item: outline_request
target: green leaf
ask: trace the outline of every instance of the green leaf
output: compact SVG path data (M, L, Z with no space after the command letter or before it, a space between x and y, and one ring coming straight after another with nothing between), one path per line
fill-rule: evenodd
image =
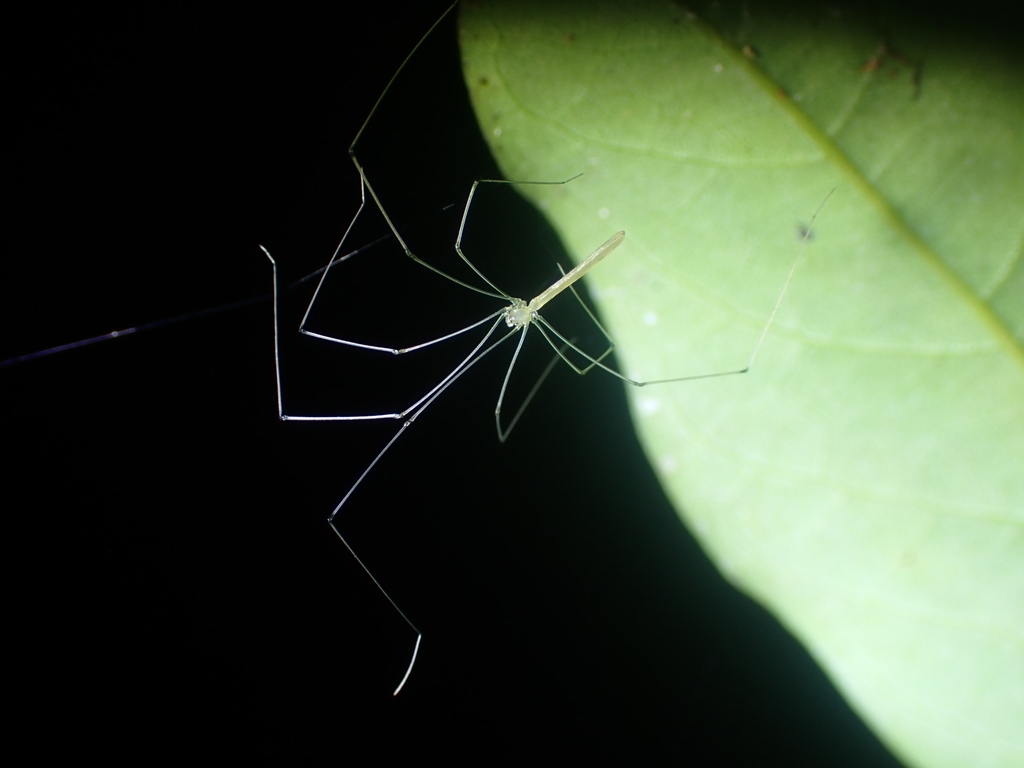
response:
M1024 84L1016 53L891 21L886 27L822 6L788 17L750 3L698 13L664 2L597 3L493 1L463 5L460 24L465 76L481 127L506 178L532 180L580 178L560 186L521 189L550 219L570 253L582 258L620 228L626 243L586 278L628 375L645 380L737 369L746 363L797 255L796 274L750 374L628 390L640 440L681 516L728 579L765 605L801 640L878 735L907 763L922 766L1021 766L1024 762ZM800 232L833 187L804 246Z

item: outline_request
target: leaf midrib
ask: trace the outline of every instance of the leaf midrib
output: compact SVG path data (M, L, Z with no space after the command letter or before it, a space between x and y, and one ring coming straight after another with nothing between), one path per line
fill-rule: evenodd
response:
M893 207L882 193L861 171L825 131L789 97L784 87L770 77L733 46L710 25L694 18L694 25L750 76L754 82L766 92L822 152L826 159L836 167L883 217L897 234L906 242L974 313L1020 370L1024 372L1024 346L987 302L973 290L919 235Z

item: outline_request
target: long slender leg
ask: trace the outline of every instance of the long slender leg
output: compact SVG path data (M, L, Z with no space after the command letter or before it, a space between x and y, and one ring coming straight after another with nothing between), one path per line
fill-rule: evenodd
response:
M462 249L462 242L469 212L479 185L484 184L527 185L556 186L566 184L580 177L582 173L565 180L557 181L525 181L494 179L482 179L474 181L468 194L456 240L455 249L460 258L468 265L471 270L496 291L507 297L505 293L481 272L464 253Z
M578 374L582 375L596 366L619 379L634 386L640 387L655 384L687 381L733 375L745 373L750 369L750 361L744 368L733 370L653 380L635 380L620 373L584 351L564 336L547 321L542 317L538 315L535 321L538 329L547 341L561 358ZM571 361L564 353L565 348L571 350L590 362L590 365L582 368ZM549 335L549 333L562 342L563 347L559 347Z
M365 170L361 166L353 153L351 156L360 174L361 187L369 192L393 234L402 247L406 256L416 263L454 283L474 292L493 297L508 299L507 295L484 278L494 290L493 292L463 281L451 275L421 259L410 249L398 231L365 174Z
M416 632L417 636L411 659L404 675L393 693L395 696L402 690L412 671L422 639L422 632L406 615L363 561L346 539L336 523L336 518L341 509L367 476L398 439L426 409L456 380L489 353L515 334L520 333L520 329L512 329L484 348L487 340L491 338L498 327L499 320L489 330L487 334L468 356L436 387L419 404L391 439L387 442L361 474L329 515L327 519L332 529L374 584L408 625ZM521 338L516 354L523 343Z
M459 2L454 2L447 10L431 27L403 61L377 100L349 147L349 155L360 176L362 202L365 203L365 191L369 192L392 233L403 249L405 255L418 264L455 283L473 291L498 298L509 298L499 290L496 294L464 282L425 262L412 252L390 217L369 180L365 170L357 156L356 148L361 138L396 81L406 67L433 32L456 7ZM352 223L358 218L363 208L362 203ZM350 224L345 236L351 228Z
M455 331L433 339L403 348L394 348L365 344L304 330L300 331L307 336L330 342L372 351L386 352L395 355L400 355L426 348L461 335L484 324L506 311L504 307L477 321Z
M419 258L408 246L390 217L369 180L364 169L355 154L353 144L350 155L360 174L361 192L361 204L342 241L348 234L356 220L362 212L365 201L365 192L369 192L393 234L402 247L406 255L416 263L426 268L458 285L481 294L506 299L510 298L504 291L483 274L481 270L468 259L462 250L461 246L467 219L476 191L480 184L490 183L520 185L524 184L539 185L558 185L565 184L577 178L582 174L560 181L526 181L491 179L481 179L473 182L465 205L455 245L456 252L472 271L493 290L486 290L461 280ZM335 253L342 248L340 243Z
M524 342L528 326L523 326L522 336L506 372L495 408L495 420L499 442L504 443L535 396L560 359L560 355L554 355L542 372L510 421L507 428L503 429L501 425L501 414L507 387L520 350Z
M736 375L747 373L752 367L791 283L802 254L802 250L811 236L813 225L820 211L834 191L834 188L820 203L804 233L800 249L789 270L766 322L762 329L746 363L743 367L730 370L651 380L636 380L626 376L602 362L614 347L614 341L573 288L573 292L595 324L608 339L611 346L601 356L596 358L588 354L564 336L538 313L533 320L538 329L557 354L578 374L583 375L596 366L627 383L639 387L656 384L662 384ZM587 366L581 367L572 362L564 353L566 349L571 350L589 362ZM552 339L549 333L562 342L561 347Z
M521 407L512 420L507 430L502 430L500 418L501 410L506 391L511 375L527 336L529 325L524 325L521 330L520 337L504 377L495 408L495 420L499 442L504 443L508 435L514 427L526 405ZM552 367L549 363L548 369L544 372L527 397L527 403L531 399Z
M260 246L272 265L273 279L275 370L277 393L278 413L280 420L321 421L346 421L408 418L363 471L327 518L331 528L374 584L403 619L417 635L409 665L392 695L396 695L402 690L412 671L422 639L422 633L401 609L345 538L335 521L340 510L371 471L397 440L425 410L455 381L492 350L519 331L517 327L488 344L504 320L505 312L503 308L480 320L450 334L404 349L392 349L373 347L311 333L309 335L353 346L400 354L429 346L462 334L493 320L485 335L461 361L437 384L408 408L397 413L348 416L294 416L284 414L280 370L279 345L278 293L276 262L267 250Z
M570 285L569 288L575 298L587 315L607 341L609 346L597 357L588 365L577 371L580 375L584 375L594 368L596 364L602 361L613 352L616 346L614 341L607 331L587 304L585 303L574 285ZM559 263L558 266L560 272L564 275L565 271ZM565 348L561 349L564 353Z
M272 264L273 278L274 332L275 354L275 371L277 387L278 415L282 421L361 421L371 420L403 419L439 391L443 391L452 375L469 361L478 352L501 322L505 309L499 309L487 316L456 331L411 347L396 349L366 345L313 333L307 331L307 335L317 338L373 351L379 351L397 355L425 348L461 335L485 324L490 321L494 321L491 328L483 338L463 360L455 370L408 407L400 411L375 414L315 416L304 416L285 414L283 406L280 365L279 342L278 293L276 262L264 246L259 246Z

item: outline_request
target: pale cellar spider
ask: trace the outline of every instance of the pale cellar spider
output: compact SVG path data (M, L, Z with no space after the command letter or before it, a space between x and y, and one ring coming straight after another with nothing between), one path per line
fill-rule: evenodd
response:
M477 266L463 245L477 193L487 188L533 185L554 186L569 185L582 174L556 181L487 179L473 181L464 204L453 248L459 262L471 272L465 280L452 274L414 252L377 193L356 151L362 137L401 72L442 20L438 21L402 63L349 147L349 155L359 175L361 203L323 272L298 326L299 333L323 341L387 357L405 357L478 333L470 350L412 402L402 402L395 410L342 414L297 414L286 411L282 389L277 264L267 248L260 246L272 266L274 285L274 353L278 415L281 421L329 422L401 421L401 425L365 467L326 518L332 529L390 604L416 634L410 661L393 694L397 695L405 685L414 666L422 639L422 632L404 612L352 546L339 526L339 513L367 477L406 430L456 381L504 342L516 339L496 400L494 415L498 441L504 443L552 368L560 361L581 376L597 368L631 386L640 387L743 374L751 369L779 309L797 266L799 255L793 262L745 363L733 369L648 380L635 379L621 373L608 360L615 347L611 337L577 291L575 284L612 254L628 235L623 231L595 234L595 241L604 240L586 257L568 271L559 266L560 276L529 300L511 295ZM494 308L471 322L403 346L393 346L316 330L311 318L330 273L343 265L352 255L342 255L357 222L367 209L367 194L387 225L387 230L410 262L454 286L494 301ZM553 350L550 361L506 424L502 419L511 378L532 327ZM541 313L554 300L575 302L599 333L602 349L586 351L571 334L564 333ZM418 299L418 314L429 315L442 308L442 300L427 294ZM807 243L817 210L803 233L802 242Z

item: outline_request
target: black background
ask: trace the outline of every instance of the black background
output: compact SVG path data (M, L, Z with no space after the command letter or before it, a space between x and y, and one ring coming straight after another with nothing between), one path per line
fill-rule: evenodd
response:
M375 764L394 757L520 764L543 756L602 764L885 766L892 760L777 621L721 581L664 498L633 436L621 386L608 376L556 372L504 447L495 438L491 414L505 360L488 361L459 381L410 429L344 509L340 526L426 637L407 689L392 699L415 639L326 525L325 518L396 425L280 423L275 417L271 304L265 302L1 369L7 576L8 707L21 714L8 724L44 754L95 754L116 762L171 756L254 762ZM363 4L357 18L285 12L78 8L59 17L11 19L4 78L10 136L3 169L2 358L267 293L271 275L258 243L273 250L286 282L324 265L358 204L359 184L346 149L387 81L445 3ZM380 128L379 182L411 218L451 230L473 176L496 175L468 111L451 24L438 29L439 60L421 65L433 84L391 129ZM390 400L394 380L414 392L434 374L414 361L399 374L349 351L284 335L286 397L293 412L359 412L348 389ZM416 338L433 293L385 268L358 280L346 306L383 337ZM497 250L506 230L543 246L517 266L537 274L522 294L550 279L550 238L529 211L510 202L499 219L473 218ZM284 326L293 330L309 289L286 296ZM415 167L416 158L445 159L442 172ZM368 255L399 253L386 241Z

